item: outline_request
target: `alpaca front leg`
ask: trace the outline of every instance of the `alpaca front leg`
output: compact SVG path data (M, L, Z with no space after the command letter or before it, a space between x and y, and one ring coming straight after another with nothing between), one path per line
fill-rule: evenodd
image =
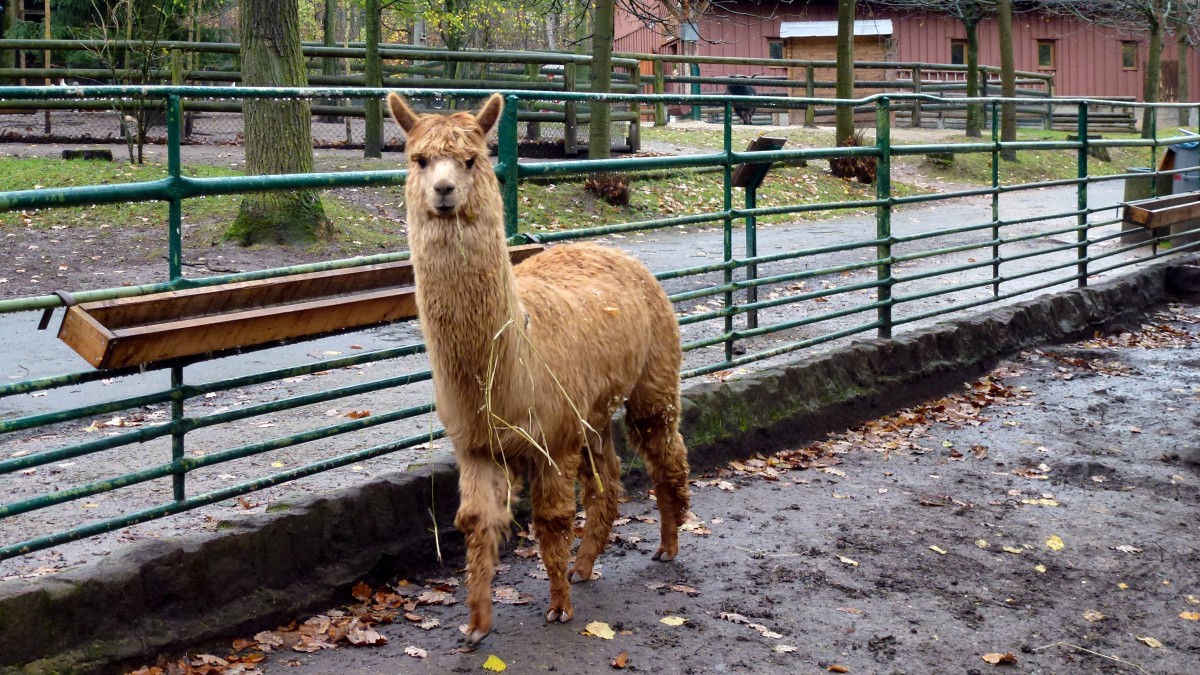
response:
M531 494L534 526L543 563L546 568L550 584L550 601L544 617L547 622L566 622L571 620L573 613L567 576L567 563L573 536L572 529L576 504L575 500L573 474L560 475L550 466L537 474L531 484ZM566 475L573 476L569 480Z
M502 498L503 472L489 459L466 461L459 456L460 484L460 503L455 522L457 528L465 535L467 551L467 602L470 614L466 639L469 644L476 644L488 635L492 627L492 595L491 586L498 557L499 542L511 518Z

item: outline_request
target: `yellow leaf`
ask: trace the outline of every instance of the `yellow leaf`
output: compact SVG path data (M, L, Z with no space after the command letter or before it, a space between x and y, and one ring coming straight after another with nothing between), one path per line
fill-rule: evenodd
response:
M856 567L860 564L856 561L844 556L838 555L838 559L843 563L852 567Z
M1118 588L1122 590L1126 590L1130 587L1129 586L1128 584L1124 582L1120 582L1119 584L1118 582Z
M1046 540L1045 545L1053 551L1061 551L1065 546L1063 540L1057 535L1052 535Z
M507 667L504 661L494 655L489 655L482 667L486 670L497 672L501 672L505 671Z
M270 465L274 468L283 468L284 464L280 461L275 461Z
M1006 652L1004 653L989 653L981 655L983 660L994 665L1005 664L1011 664L1016 663L1016 656L1010 652Z
M1102 613L1096 610L1088 610L1083 613L1083 618L1088 621L1094 623L1102 620L1106 618Z
M978 539L974 542L977 547L982 549L986 549L989 547L989 543L983 539Z
M1181 612L1179 615L1182 619L1190 621L1200 621L1200 612Z
M585 633L602 639L611 640L615 637L615 632L607 623L595 621L588 624L585 628Z
M1152 648L1160 648L1164 645L1160 641L1155 638L1147 636L1138 636L1137 639Z
M1034 567L1034 568L1038 573L1043 574L1047 571L1047 569L1044 565L1040 564L1039 564Z
M1009 553L1016 554L1020 554L1024 551L1020 548L1009 546L1005 546L1002 550Z
M1200 599L1192 595L1189 594L1184 596L1187 603L1193 605L1200 604Z
M1059 503L1053 499L1047 498L1039 498L1037 499L1025 499L1021 500L1021 503L1029 505L1053 506L1055 507L1059 506Z
M937 546L931 545L929 549L937 553L942 555L946 555L947 551Z
M679 626L684 624L687 620L685 617L673 616L667 616L660 619L660 622L666 625L671 626Z

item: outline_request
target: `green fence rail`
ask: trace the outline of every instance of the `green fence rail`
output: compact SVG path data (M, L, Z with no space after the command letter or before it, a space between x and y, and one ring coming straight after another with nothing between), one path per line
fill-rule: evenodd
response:
M1152 167L1158 148L1195 137L1050 140L1000 143L996 123L990 139L960 144L894 144L890 122L895 105L947 102L929 95L877 96L854 100L665 95L594 95L585 93L505 91L506 107L499 123L499 160L495 169L502 182L507 234L513 243L552 242L705 226L721 231L720 248L705 252L712 262L655 271L680 311L688 359L683 378L717 374L856 335L888 336L901 327L1066 284L1083 286L1096 275L1200 246L1200 229L1143 233L1132 243L1109 205L1093 206L1089 198L1097 186L1127 180L1165 181L1189 170L1088 175L1088 151L1101 147L1147 147ZM227 500L305 476L430 443L442 434L432 424L432 405L419 388L406 404L359 419L314 424L296 433L245 439L240 445L191 451L193 439L220 425L252 425L268 416L387 390L427 385L430 375L421 358L424 349L414 333L406 345L213 380L192 373L226 354L146 366L148 372L166 371L168 386L57 410L47 395L138 376L144 369L68 372L0 384L0 406L20 401L20 412L0 418L0 443L6 449L40 437L36 452L0 452L0 483L11 500L0 504L1 560ZM86 290L73 294L81 302L400 260L406 252L196 279L183 275L183 216L190 199L260 191L401 185L405 170L198 178L183 174L178 121L185 99L212 95L207 87L95 87L0 87L0 102L39 99L64 100L148 97L165 102L168 119L167 178L124 184L0 191L0 212L144 201L167 203L168 260L163 281L139 286ZM541 162L517 161L518 109L528 102L573 103L611 101L638 106L672 105L725 108L721 149L692 155ZM534 233L522 230L520 188L523 181L608 172L665 174L689 182L715 168L721 175L720 207L668 217L570 230ZM765 105L785 110L815 105L870 107L876 111L874 144L854 148L806 147L747 153L734 146L732 107L744 104ZM739 201L731 178L738 164L814 161L854 156L876 162L878 177L872 196L842 201L764 204L750 188ZM897 194L892 170L900 160L933 153L986 154L993 164L991 185L954 191ZM192 488L199 472L305 444L333 444L385 426L391 440L356 440L292 467L273 467L237 484ZM761 254L780 232L752 226L763 218L825 213L827 218L866 210L875 226L845 226L836 240ZM208 414L195 405L210 396L385 363L394 370L379 378L292 394L266 394L262 400ZM70 510L71 527L51 526L35 517L104 493L169 481L169 497L100 518ZM1002 150L1070 153L1076 160L1076 176L1033 183L1003 184L996 169ZM953 204L962 197L990 197L990 212L974 222L925 223L921 228L895 216L898 207L916 204ZM162 422L78 441L72 436L79 421L157 406L165 412ZM386 89L225 89L226 98L381 98ZM1059 188L1074 196L1033 216L1002 218L1005 198ZM66 486L39 492L22 481L40 469L62 469L91 458L96 463ZM58 294L0 300L0 314L61 307ZM108 468L109 453L134 453L144 466L125 472ZM1078 109L1080 129L1087 129L1087 110L1103 101L1067 100ZM477 90L439 90L436 94L473 99ZM997 107L1002 99L954 100ZM745 245L735 245L734 230L745 225ZM401 93L428 96L428 89Z

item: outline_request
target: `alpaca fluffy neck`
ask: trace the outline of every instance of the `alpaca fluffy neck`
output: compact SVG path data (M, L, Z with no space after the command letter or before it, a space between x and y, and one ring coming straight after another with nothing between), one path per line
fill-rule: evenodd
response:
M427 343L443 421L449 426L452 418L461 423L478 417L483 406L485 384L490 381L508 381L506 370L516 361L517 337L509 322L524 321L512 266L509 260L499 209L488 214L486 210L476 212L474 219L424 219L412 223L410 235L421 327Z

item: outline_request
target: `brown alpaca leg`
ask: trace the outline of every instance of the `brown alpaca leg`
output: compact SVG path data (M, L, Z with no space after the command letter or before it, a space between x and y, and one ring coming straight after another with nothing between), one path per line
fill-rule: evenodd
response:
M672 366L672 359L663 359L661 363L648 365L646 371L627 402L627 425L630 439L644 459L655 488L655 494L660 514L661 545L653 556L654 560L670 561L678 555L678 527L683 523L690 506L688 483L689 471L686 448L678 431L678 420L680 408L678 389L677 360Z
M567 575L572 583L591 580L595 559L606 548L613 523L618 513L618 501L622 491L620 480L620 462L613 445L611 425L606 423L602 427L600 448L592 448L590 458L585 448L578 476L579 483L583 486L583 497L586 513L586 522L581 544L576 556L576 562ZM597 474L602 485L597 487Z
M490 632L492 625L492 595L491 586L498 557L498 544L510 522L511 517L502 499L505 480L503 471L488 457L464 459L461 453L458 458L460 477L460 503L455 522L457 528L465 535L467 550L467 600L470 616L468 624L467 643L477 644Z
M567 622L574 616L570 596L570 586L567 580L567 563L573 536L572 531L576 504L574 488L575 466L570 467L560 466L562 474L554 467L545 466L535 472L530 485L533 523L543 564L546 568L550 584L550 601L544 617L547 622Z

